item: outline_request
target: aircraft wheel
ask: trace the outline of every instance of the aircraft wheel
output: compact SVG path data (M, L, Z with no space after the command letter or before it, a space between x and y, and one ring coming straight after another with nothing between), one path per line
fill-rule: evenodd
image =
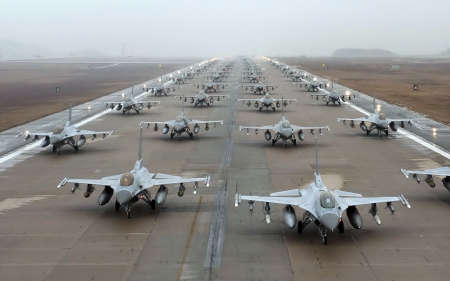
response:
M170 136L171 139L173 139L174 135L174 133L171 133Z
M123 116L125 114L125 110L121 110L123 111Z
M139 110L135 111L138 113L136 114L139 114Z
M299 234L302 233L304 226L303 227L303 222L302 221L298 221L298 232Z
M58 147L57 151L58 149L58 155L61 155L61 147Z
M287 148L287 143L284 143L284 148Z
M194 106L197 107L197 103L196 102Z
M328 100L326 103L327 107L329 104Z
M323 237L324 245L327 245L327 236L325 236Z
M150 206L151 204L151 209L154 210L155 210L156 206L154 198L152 201L151 199L151 203Z
M130 220L131 218L131 211L128 211L127 214L127 216Z
M296 139L293 139L293 144L296 145Z
M276 141L273 139L272 140L272 145L274 146Z
M118 201L116 199L115 204L115 210L118 211L119 211L120 207L120 205Z
M193 133L189 133L190 138L193 139Z
M262 107L261 108L260 106L259 111L262 111Z
M386 131L385 129L385 133L386 137L388 137L388 133L389 134L387 129Z
M370 131L368 130L366 130L366 135L369 135Z
M75 151L78 151L79 149L79 147L78 146L74 146Z
M341 104L340 100L338 103L339 107Z
M53 148L53 152L56 152L56 146L54 144L52 150Z
M344 233L344 224L342 220L341 220L338 225L337 228L339 233Z

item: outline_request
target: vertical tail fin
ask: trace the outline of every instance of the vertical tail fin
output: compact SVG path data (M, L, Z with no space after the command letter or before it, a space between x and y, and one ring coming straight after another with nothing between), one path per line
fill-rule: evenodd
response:
M319 175L319 170L318 155L318 150L317 137L315 137L315 152L316 164L315 162L316 166L316 175Z
M138 161L141 160L142 160L142 133L143 129L141 126L140 131L139 145L138 152Z
M70 123L71 125L72 113L72 103L71 101L70 105L68 119L68 123Z
M184 116L184 94L183 92L182 99L182 116Z
M373 105L374 111L376 114L377 109L376 111L376 104L375 93L373 90Z

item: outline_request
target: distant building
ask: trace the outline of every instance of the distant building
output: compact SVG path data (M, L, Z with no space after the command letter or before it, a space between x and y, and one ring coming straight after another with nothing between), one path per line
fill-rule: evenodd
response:
M400 69L400 66L398 65L392 65L388 68L391 69Z

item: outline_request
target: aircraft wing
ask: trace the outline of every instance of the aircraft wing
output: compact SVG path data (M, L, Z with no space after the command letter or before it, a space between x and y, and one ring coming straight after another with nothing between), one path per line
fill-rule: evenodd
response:
M294 125L291 125L291 127L296 133L296 131L305 130L311 130L318 129L320 132L321 134L321 130L324 129L328 131L330 131L329 127L328 126L316 127L306 127Z
M78 135L103 135L102 139L103 137L104 139L107 135L109 136L114 132L112 131L98 131L100 132L85 130L77 130L76 132L66 137L80 136Z
M193 95L195 96L177 96L174 98L179 98L181 100L183 97L187 99L196 98L197 98L197 95Z
M287 190L273 193L270 194L270 196L297 196L297 197L301 196L305 196L307 191L307 189L300 189L296 188L296 189Z
M337 120L338 122L343 121L365 121L370 122L367 117L362 117L358 118L337 118Z
M108 107L108 105L116 105L124 103L122 102L124 101L120 101L112 102L108 101L106 102L101 102L100 105L106 105L104 106Z
M176 184L181 183L199 182L203 181L207 187L209 186L210 178L210 176L206 176L208 177L198 178L180 178L182 177L174 178L165 178L159 179L157 178L153 179L153 185L151 186L158 185Z
M386 118L386 119L388 123L393 122L400 122L404 121L410 123L408 124L412 125L412 123L418 123L418 121L416 119L406 118L392 119L394 118Z
M84 184L98 185L105 186L109 186L114 189L116 188L117 181L118 179L109 179L109 177L100 179L72 179L65 177L57 187L58 188L59 188L63 186L67 183ZM121 175L119 175L119 179L120 178Z
M222 98L228 97L229 99L229 95L212 95L208 94L208 97L216 97L214 98L220 97L224 97Z
M193 119L192 121L191 119L189 123L192 124L206 124L209 123L207 124L215 123L213 124L220 123L222 126L223 124L223 120L208 121L204 121L198 120Z
M145 103L151 104L151 103L155 104L159 104L162 102L160 101L138 101L135 103L139 103L137 104L142 103L144 104Z
M15 137L19 137L23 135L26 135L27 140L30 136L49 136L53 133L51 132L45 132L47 133L39 132L31 132L25 131L27 132L21 132Z
M162 125L168 125L173 127L173 125L175 121L176 120L168 120L170 121L156 122L146 122L142 121L138 124L141 126L145 124L147 125L147 129L151 124Z
M255 102L253 101L263 102L264 100L264 98L261 98L257 99L238 99L238 103L240 101L250 101Z
M427 175L446 176L450 176L450 167L442 167L438 168L425 170L409 170L401 169L402 173L404 174L406 178L409 178L409 174L418 174Z
M296 102L298 101L294 98L295 99L278 99L272 98L272 101L276 102L279 101L279 102L283 101L287 101L292 102L292 101Z
M261 196L250 196L240 195L239 193L238 198L241 200L245 200L258 202L271 203L279 204L292 205L298 206L305 210L310 211L311 207L308 203L308 197L283 197Z
M326 92L322 93L312 94L307 94L308 97L310 97L313 96L311 97L318 96L328 96L328 93L324 93Z
M260 130L276 130L276 126L274 125L268 125L266 126L240 126L239 129L241 130L245 129Z
M347 198L340 197L339 201L340 200L343 201L349 206L353 206L369 204L376 203L383 203L390 202L401 201L399 197L361 197L357 198L345 197Z

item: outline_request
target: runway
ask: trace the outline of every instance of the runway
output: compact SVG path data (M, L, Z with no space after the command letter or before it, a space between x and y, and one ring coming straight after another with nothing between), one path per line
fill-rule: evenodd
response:
M103 141L90 141L77 152L69 147L63 147L61 156L38 146L8 160L0 171L0 271L3 280L322 280L444 280L450 275L450 228L448 224L450 193L438 182L433 190L423 183L419 185L403 176L399 168L430 168L449 164L449 159L424 147L401 133L391 133L388 139L374 134L367 136L358 127L353 129L336 122L336 117L359 117L363 114L349 105L331 106L306 96L307 92L293 85L292 81L261 61L271 83L283 86L269 93L276 98L296 98L299 102L290 104L285 108L285 116L292 124L306 126L328 125L332 131L325 131L323 136L305 134L306 141L284 147L280 142L274 146L264 139L264 133L239 131L239 125L274 125L281 119L281 112L257 112L256 108L237 102L238 98L261 98L237 86L241 62L237 60L232 77L226 80L231 86L217 92L231 97L206 107L196 107L186 102L184 110L188 118L203 120L224 120L224 124L205 131L204 126L192 140L185 134L180 141L151 128L144 129L143 146L144 165L149 171L186 176L211 175L211 187L200 186L195 196L191 184L182 198L177 196L177 186L169 187L169 195L165 203L153 211L144 203L140 202L133 206L133 217L128 219L124 211L116 212L112 203L100 207L96 201L102 187L98 187L91 197L84 198L82 189L71 195L69 184L61 189L55 188L63 178L98 178L128 172L136 162L140 121L161 121L174 119L181 111L181 100L173 98L179 94L192 95L199 91L187 83L179 92L160 97L162 104L139 114L124 115L114 110L84 125L81 129L94 130L114 129L114 134ZM260 204L255 204L255 211L251 215L245 201L237 209L234 205L235 190L242 194L267 195L272 192L306 186L312 181L315 164L314 136L318 136L320 169L324 183L329 188L361 193L365 196L395 196L402 193L409 199L411 210L394 203L396 210L394 217L380 203L379 215L383 224L378 226L367 213L369 206L358 208L365 223L362 230L353 229L344 215L345 233L329 233L328 246L324 246L316 226L310 225L300 234L284 225L282 207L272 206L272 224L266 225ZM297 219L304 213L296 207ZM200 83L201 77L191 82ZM59 120L65 119L62 112Z

